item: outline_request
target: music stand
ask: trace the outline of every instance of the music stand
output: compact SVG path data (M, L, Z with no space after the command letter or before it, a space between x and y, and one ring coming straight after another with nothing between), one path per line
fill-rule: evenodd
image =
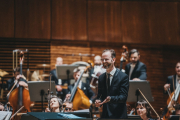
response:
M136 102L140 99L144 99L143 97L138 90L138 88L141 90L149 102L153 102L154 101L151 93L151 90L149 82L150 81L142 80L139 81L131 80L129 82L129 90L128 95L127 102Z
M53 94L56 95L55 82L53 81L51 81L51 85L49 81L28 81L28 85L30 96L30 100L33 101L41 101L42 105L42 110L44 109L43 106L43 102L48 100L43 96L48 95L48 89L50 89L50 84L51 86L51 91L53 91Z
M56 65L57 78L63 80L67 80L68 82L69 85L69 80L72 79L73 79L73 70L79 66L76 65Z

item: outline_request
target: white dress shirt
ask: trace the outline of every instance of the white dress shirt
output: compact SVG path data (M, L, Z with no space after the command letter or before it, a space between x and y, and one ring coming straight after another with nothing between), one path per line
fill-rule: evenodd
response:
M115 66L114 69L109 73L110 75L110 86L114 75L116 71L116 70ZM107 74L106 73L106 75L107 75Z

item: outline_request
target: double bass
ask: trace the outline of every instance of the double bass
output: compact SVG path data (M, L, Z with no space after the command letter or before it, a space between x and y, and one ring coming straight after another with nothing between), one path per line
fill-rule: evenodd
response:
M17 84L20 80L21 81L22 78L21 78L16 82L15 83L10 91L7 96L9 96L10 107L11 105L13 109L13 111L11 119L14 118L12 119L16 120L16 116L15 115L19 112L24 108L25 108L24 112L31 112L30 107L30 106L32 103L30 100L30 98L29 91L25 88L23 86L19 86L19 87L15 89L14 88ZM20 51L20 73L22 76L22 68L24 57L24 52L22 51ZM13 88L14 90L12 91Z
M122 70L123 62L128 62L128 49L124 44L122 48L123 48L123 53L122 51L120 62L120 70Z
M75 110L88 109L89 108L91 104L90 105L89 99L84 93L81 89L78 88L79 83L84 72L84 69L81 73L81 74L78 80L77 79L77 83L73 88L71 94L70 100L69 101L73 103L73 110Z

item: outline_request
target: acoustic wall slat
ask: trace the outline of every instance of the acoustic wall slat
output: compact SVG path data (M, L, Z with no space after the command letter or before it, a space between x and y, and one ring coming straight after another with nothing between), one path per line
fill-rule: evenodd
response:
M45 40L31 39L32 40L26 39L14 39L0 38L0 58L0 69L7 71L10 74L4 77L7 81L11 76L12 78L12 62L13 56L12 51L16 49L24 49L22 50L28 49L29 51L29 68L31 72L38 69L43 69L42 67L40 68L35 65L40 64L50 64L50 44L49 40ZM25 58L23 66L23 70L26 70L27 68L27 55L25 52ZM50 68L45 68L45 73L49 73ZM19 57L18 58L19 60Z

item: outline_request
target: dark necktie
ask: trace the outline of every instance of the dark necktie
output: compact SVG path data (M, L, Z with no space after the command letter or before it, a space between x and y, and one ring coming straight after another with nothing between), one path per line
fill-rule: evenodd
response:
M107 77L107 91L109 89L110 85L110 74L108 72Z

